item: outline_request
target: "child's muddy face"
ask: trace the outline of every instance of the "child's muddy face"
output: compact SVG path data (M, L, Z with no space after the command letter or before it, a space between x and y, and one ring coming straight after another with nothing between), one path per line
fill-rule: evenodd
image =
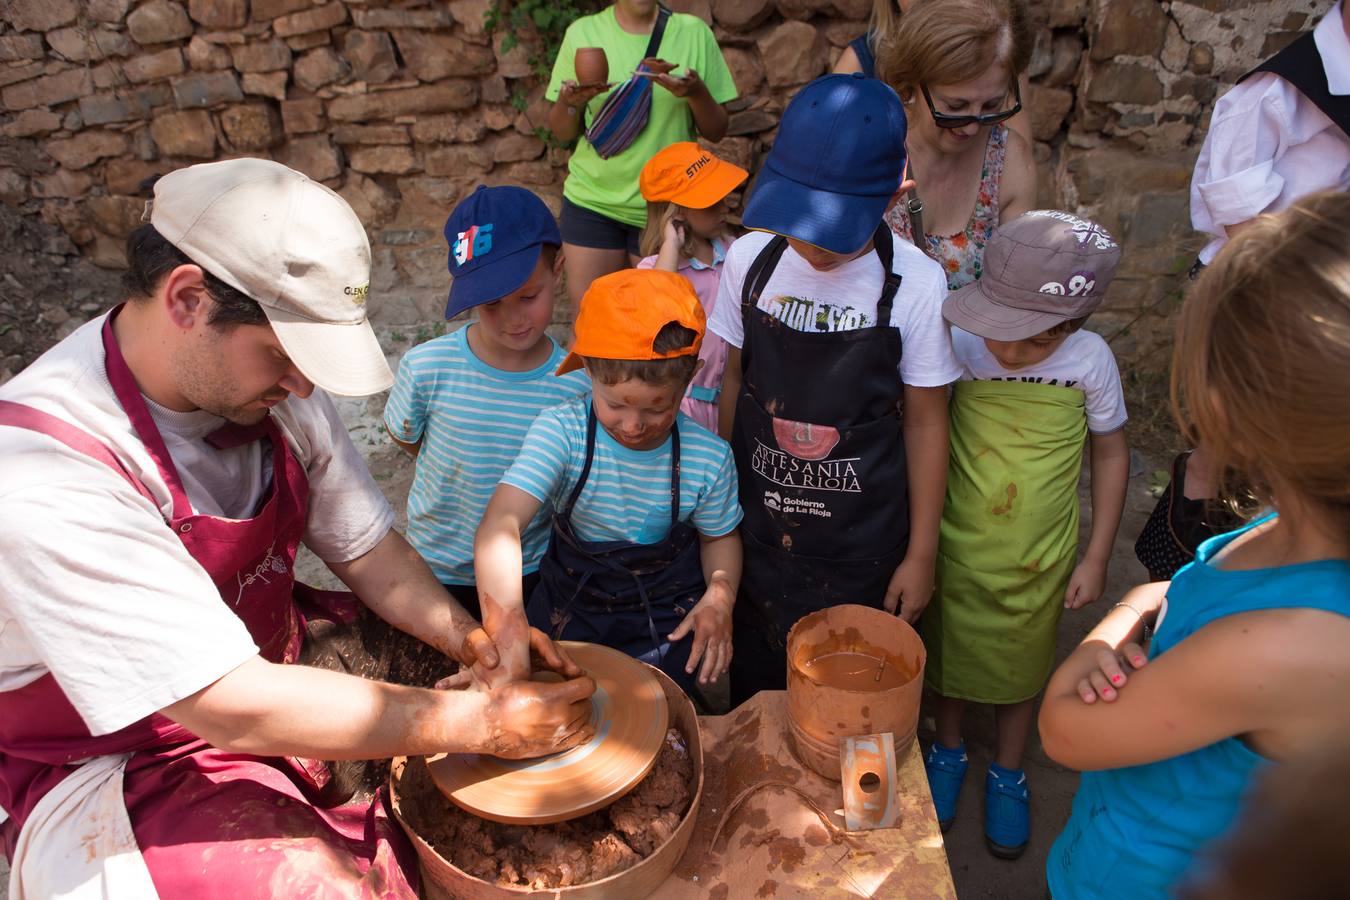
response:
M594 405L597 421L613 439L626 448L641 451L655 449L665 441L675 421L683 395L683 384L653 384L634 378L610 386L597 380L593 382Z
M1050 357L1067 338L1071 332L1065 331L1057 334L1041 333L1030 338L1014 341L1000 341L984 337L984 342L989 352L1005 370L1016 370L1040 363Z

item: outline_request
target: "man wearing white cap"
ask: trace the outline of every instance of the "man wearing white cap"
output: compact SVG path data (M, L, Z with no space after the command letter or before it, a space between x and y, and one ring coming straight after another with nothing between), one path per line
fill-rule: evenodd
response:
M363 228L348 205L330 190L275 162L241 158L178 170L157 181L148 222L129 239L128 302L81 328L0 389L0 797L0 846L12 862L10 897L417 897L415 859L378 802L322 808L330 773L318 760L371 759L449 751L531 756L572 745L587 737L590 679L462 692L409 687L298 665L318 620L361 621L363 634L378 633L370 613L480 673L496 664L496 648L392 527L393 514L357 454L326 392L360 397L389 387L393 379L365 315L371 255ZM293 561L301 541L322 558L368 607L294 584ZM531 640L548 663L572 676L580 673L540 635Z

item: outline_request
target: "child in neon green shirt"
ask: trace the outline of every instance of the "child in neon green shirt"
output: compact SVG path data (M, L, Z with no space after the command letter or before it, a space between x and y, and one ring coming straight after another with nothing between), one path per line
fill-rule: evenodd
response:
M656 55L669 66L653 66L651 113L645 126L626 149L603 161L583 135L610 91L628 79L642 62L660 10L655 0L618 0L601 12L578 19L568 27L544 97L555 102L549 114L549 127L560 140L580 139L569 163L569 175L565 184L561 226L569 295L578 299L594 278L637 263L637 239L646 219L646 206L638 187L640 169L652 155L672 143L703 138L718 142L725 134L728 116L722 105L736 97L736 87L712 31L699 17L680 13L670 14ZM609 84L577 86L573 57L579 47L602 47L608 59Z

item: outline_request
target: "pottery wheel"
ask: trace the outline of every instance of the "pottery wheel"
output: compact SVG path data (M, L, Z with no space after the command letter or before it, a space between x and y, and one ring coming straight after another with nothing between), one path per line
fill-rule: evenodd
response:
M478 754L443 754L427 758L428 769L438 788L456 805L482 818L510 824L547 824L574 818L607 806L637 785L650 771L666 735L669 715L664 690L650 667L619 651L601 645L578 642L560 642L572 659L596 681L597 689L591 700L596 734L589 742L560 753L528 760L513 760Z

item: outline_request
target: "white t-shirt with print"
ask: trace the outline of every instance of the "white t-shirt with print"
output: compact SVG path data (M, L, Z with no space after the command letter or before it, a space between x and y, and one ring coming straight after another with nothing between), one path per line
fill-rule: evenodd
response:
M884 278L880 258L875 250L825 273L815 269L789 246L784 252L760 296L758 307L796 330L831 332L874 326ZM960 378L961 370L955 359L941 305L947 294L945 277L940 266L908 242L892 234L894 250L893 270L901 275L902 281L892 307L891 324L902 333L902 357L899 369L904 384L917 387L944 386ZM709 324L710 330L738 348L744 344L741 292L750 266L774 235L753 231L737 240L728 251L722 272L717 302Z
M0 426L0 653L0 691L20 688L50 671L94 735L110 733L197 692L258 653L242 621L228 607L205 570L193 560L164 519L172 510L168 489L118 403L105 374L100 317L73 333L0 389L0 398L37 408L78 427L107 444L152 493L159 507L142 497L119 473L47 436L24 429ZM393 514L352 443L330 398L318 389L308 400L290 397L271 411L309 478L309 496L304 543L323 560L348 562L373 548L392 528ZM225 420L202 411L180 413L149 404L196 513L240 518L254 515L270 486L270 448L265 440L220 452L202 440Z
M1083 392L1089 431L1100 436L1121 429L1127 420L1122 384L1116 361L1106 341L1097 333L1081 329L1071 334L1042 362L1014 370L1005 369L988 350L983 338L952 325L951 332L955 353L964 370L960 380L1007 381L1029 382L1073 388Z

